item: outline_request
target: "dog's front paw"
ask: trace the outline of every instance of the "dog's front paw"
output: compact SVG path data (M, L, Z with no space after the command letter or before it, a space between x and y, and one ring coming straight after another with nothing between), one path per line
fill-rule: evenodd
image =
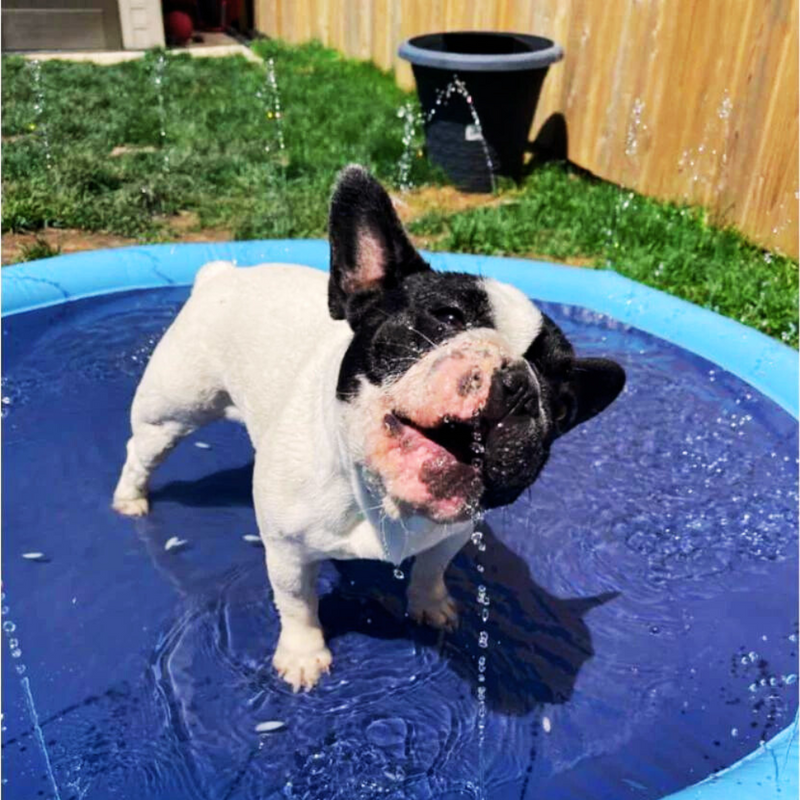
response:
M436 629L453 630L458 626L458 613L456 604L453 598L445 591L444 595L418 594L409 593L408 611L410 616L419 624L426 624Z
M147 515L149 511L149 503L147 497L126 498L118 498L114 497L112 504L112 508L118 512L126 516L137 517Z
M301 689L310 690L317 684L322 674L329 672L332 661L332 656L328 648L324 645L314 650L297 651L279 643L273 658L273 665L280 677L290 684L295 693Z

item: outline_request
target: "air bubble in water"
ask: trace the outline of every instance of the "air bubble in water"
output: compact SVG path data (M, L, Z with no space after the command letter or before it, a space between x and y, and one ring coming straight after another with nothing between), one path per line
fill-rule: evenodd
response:
M398 109L397 116L404 121L402 139L404 149L398 164L398 183L402 191L407 191L413 187L410 177L411 168L413 161L413 155L416 130L421 121L421 115L412 104L408 103Z
M52 167L52 157L48 132L48 128L45 118L45 98L42 80L41 64L38 59L34 59L28 62L28 66L31 71L33 80L35 121L32 125L32 129L36 130L41 140L45 157L46 167L49 171Z
M266 67L266 90L264 95L266 110L265 115L267 119L275 122L274 127L278 150L282 153L285 149L285 144L280 94L275 67L274 59L270 58L267 62ZM267 152L271 151L269 143L266 147Z
M163 172L169 172L169 157L166 147L166 112L164 98L164 89L163 89L167 59L164 52L159 52L154 65L153 82L156 92L159 123L159 135L162 151L162 168Z

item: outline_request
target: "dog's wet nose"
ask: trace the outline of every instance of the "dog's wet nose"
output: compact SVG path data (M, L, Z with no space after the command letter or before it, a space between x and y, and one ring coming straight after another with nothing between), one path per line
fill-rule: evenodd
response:
M507 396L511 398L518 397L529 386L529 377L528 370L521 365L504 368L500 370L499 375L503 389Z
M538 393L538 385L530 369L526 364L517 362L502 367L495 372L492 379L489 397L484 412L486 419L490 421L498 421L513 413L525 413L535 417L539 412Z

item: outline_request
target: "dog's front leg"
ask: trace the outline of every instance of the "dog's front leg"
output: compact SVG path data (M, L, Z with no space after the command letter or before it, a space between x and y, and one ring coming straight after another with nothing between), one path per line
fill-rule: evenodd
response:
M455 602L449 593L444 581L444 572L453 558L469 539L471 532L470 528L462 532L454 534L432 548L417 555L412 569L411 578L407 591L409 615L419 623L430 625L435 628L453 629L457 625L458 615Z
M319 562L308 561L290 544L273 541L266 544L267 569L281 623L281 630L272 663L279 675L291 685L294 691L313 688L319 680L323 672L328 673L331 663L331 654L326 646L318 615L318 601L316 582L319 570Z

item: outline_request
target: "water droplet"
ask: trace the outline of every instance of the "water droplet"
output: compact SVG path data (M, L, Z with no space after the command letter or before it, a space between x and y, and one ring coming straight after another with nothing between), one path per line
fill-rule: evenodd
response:
M165 551L170 551L184 547L188 542L176 536L173 536L168 539L164 546Z
M286 727L286 723L278 720L274 720L272 721L267 721L259 723L255 726L255 731L258 733L269 733L281 730Z

